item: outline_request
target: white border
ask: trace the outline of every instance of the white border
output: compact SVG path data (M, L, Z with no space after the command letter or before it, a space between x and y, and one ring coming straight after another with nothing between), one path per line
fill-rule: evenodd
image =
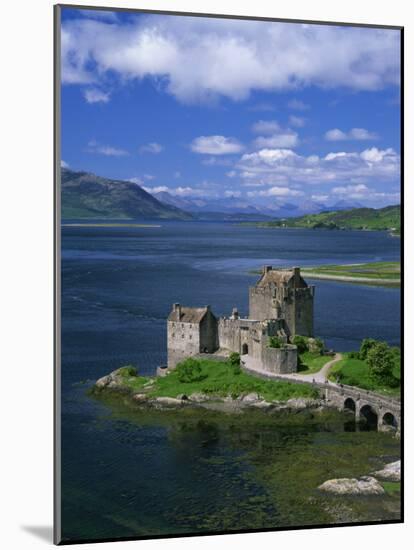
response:
M2 54L1 121L3 150L1 175L2 275L1 295L2 331L2 382L0 401L2 409L1 456L2 544L7 550L24 549L51 544L51 539L44 540L52 525L52 493L53 271L52 245L53 241L52 159L53 145L53 90L52 83L53 61L53 2L49 0L20 0L2 5L1 50ZM335 2L299 0L281 3L258 0L251 2L244 0L170 0L136 1L118 0L93 2L78 0L78 4L246 15L405 26L406 78L405 96L406 149L406 281L414 280L409 246L414 235L413 222L413 164L410 153L413 149L413 108L409 100L414 97L414 66L410 54L414 49L414 22L409 3L404 0L365 2L354 0ZM414 425L411 392L413 385L413 353L407 348L406 361L406 465L406 525L343 528L121 543L112 543L111 548L139 546L146 549L189 548L195 544L204 548L228 549L259 545L264 549L282 548L349 549L375 546L376 550L408 547L409 536L414 541L412 494L414 486L411 463L413 440L410 434ZM406 284L406 347L410 347L410 334L413 321L414 300L412 288Z

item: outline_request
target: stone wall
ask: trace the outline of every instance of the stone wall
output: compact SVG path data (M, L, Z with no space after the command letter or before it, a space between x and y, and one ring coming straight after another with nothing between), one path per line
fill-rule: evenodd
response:
M216 318L209 309L206 314L202 320L200 324L200 344L199 351L206 353L211 353L215 352L218 348L218 323Z
M284 346L280 348L272 348L267 345L262 348L261 368L266 371L278 374L288 374L297 372L297 347L292 345Z
M197 355L200 351L200 331L198 323L182 323L178 321L168 321L167 326L168 367L173 368L179 362L190 356Z

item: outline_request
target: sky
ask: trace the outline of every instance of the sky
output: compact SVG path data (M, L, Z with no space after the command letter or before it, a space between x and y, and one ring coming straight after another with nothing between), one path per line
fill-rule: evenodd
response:
M132 181L151 192L167 191L172 195L189 199L225 199L231 197L253 204L277 208L284 203L333 205L342 200L376 208L400 202L400 34L398 30L151 14L62 8L61 35L62 60L61 117L62 166L95 173L105 177Z

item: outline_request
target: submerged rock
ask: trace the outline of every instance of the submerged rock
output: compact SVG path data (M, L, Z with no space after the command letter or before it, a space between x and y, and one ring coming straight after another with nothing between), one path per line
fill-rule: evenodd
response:
M374 472L373 476L374 475L382 479L389 481L399 482L401 478L401 461L399 460L388 464L381 470Z
M358 479L352 478L343 478L328 480L326 481L318 487L319 490L340 495L381 495L385 493L384 489L378 481L378 480L370 476L364 476Z

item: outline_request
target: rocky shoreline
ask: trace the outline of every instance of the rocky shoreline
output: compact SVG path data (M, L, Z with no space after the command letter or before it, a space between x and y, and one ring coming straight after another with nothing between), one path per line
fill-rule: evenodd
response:
M182 394L175 397L163 396L152 396L150 392L156 379L151 379L139 389L135 390L126 385L120 368L97 380L92 390L95 393L110 392L124 394L128 394L132 401L139 407L160 410L171 410L185 408L203 408L218 411L236 413L248 409L257 409L269 412L281 412L298 411L309 409L322 411L328 407L322 399L295 398L284 401L267 401L263 399L256 393L252 392L235 397L230 395L222 396L195 392L188 395Z

